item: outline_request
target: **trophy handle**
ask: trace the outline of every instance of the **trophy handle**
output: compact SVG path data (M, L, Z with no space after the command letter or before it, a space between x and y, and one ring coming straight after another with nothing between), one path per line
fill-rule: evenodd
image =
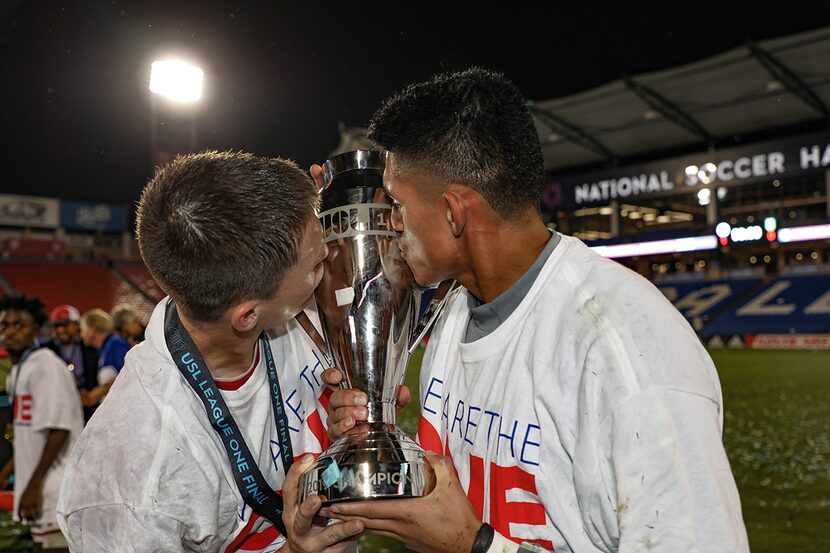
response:
M442 311L451 292L460 286L456 280L445 280L438 285L432 299L423 314L414 328L408 347L408 353L412 354L437 319Z
M344 367L337 366L331 339L328 332L324 313L318 310L318 316L320 319L323 335L319 333L304 311L300 311L295 318L306 333L312 340L325 357L329 367L334 367L338 369L344 377L340 384L340 389L346 389L351 388L349 376Z

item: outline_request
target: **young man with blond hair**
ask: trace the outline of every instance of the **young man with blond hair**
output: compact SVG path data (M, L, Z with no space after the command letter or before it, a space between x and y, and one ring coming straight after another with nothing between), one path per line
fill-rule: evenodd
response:
M81 318L81 337L85 345L95 348L99 351L96 379L96 386L90 390L81 392L82 400L85 408L94 408L102 402L124 364L125 357L131 346L128 342L113 332L113 319L105 310L94 308L84 313Z

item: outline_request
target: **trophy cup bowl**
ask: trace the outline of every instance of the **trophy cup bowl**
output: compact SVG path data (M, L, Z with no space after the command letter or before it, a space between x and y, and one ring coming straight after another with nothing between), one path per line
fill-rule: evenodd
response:
M324 181L330 185L322 191L323 207L319 215L328 248L337 248L337 255L326 265L323 278L315 293L322 325L330 356L347 377L343 387L360 389L368 395L368 416L327 448L301 479L300 501L317 494L324 497L323 506L338 502L386 498L417 497L429 493L433 473L424 458L425 451L396 426L396 396L403 382L410 353L419 342L440 309L439 300L433 300L423 317L418 319L422 291L402 257L391 221L391 202L382 187L385 152L358 150L337 155L324 164Z

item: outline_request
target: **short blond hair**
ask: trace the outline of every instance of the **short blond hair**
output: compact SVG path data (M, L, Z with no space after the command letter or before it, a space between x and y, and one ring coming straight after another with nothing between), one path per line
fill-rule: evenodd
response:
M114 326L112 317L105 311L98 308L94 308L84 313L81 318L81 324L82 328L89 328L102 334L108 334L113 330Z

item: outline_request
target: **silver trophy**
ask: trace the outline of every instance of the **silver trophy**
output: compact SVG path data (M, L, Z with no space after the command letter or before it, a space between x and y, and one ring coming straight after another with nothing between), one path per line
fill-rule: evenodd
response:
M324 495L323 506L343 501L421 496L429 492L431 475L424 459L425 451L396 426L396 396L403 382L410 353L418 344L439 312L449 286L439 288L422 316L418 317L423 290L415 282L411 271L401 256L391 218L391 202L381 186L385 157L383 152L359 150L338 155L324 163L324 181L330 185L323 191L323 210L319 215L328 247L337 249L315 294L329 354L346 375L345 387L360 389L368 395L368 416L324 451L302 478L301 501L313 495Z

